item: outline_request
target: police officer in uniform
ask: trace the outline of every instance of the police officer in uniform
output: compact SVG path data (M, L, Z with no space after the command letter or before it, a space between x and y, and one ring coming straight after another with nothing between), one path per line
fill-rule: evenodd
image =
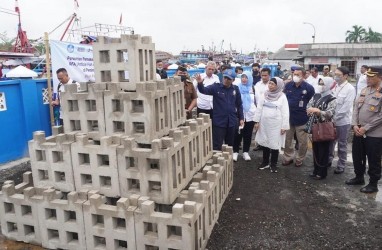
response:
M349 185L362 185L365 183L364 179L364 175L366 168L363 158L363 154L367 155L369 168L368 172L370 179L369 184L360 189L361 192L368 193L378 192L378 181L381 177L381 166L382 144L382 113L381 109L382 105L382 66L371 66L366 73L368 86L362 90L360 95L355 104L352 121L352 126L354 133L352 149L352 154L355 174L356 176L345 183Z
M233 146L234 141L235 129L238 129L238 124L244 127L244 120L243 109L240 91L238 86L232 84L236 76L234 70L230 69L226 69L223 73L223 84L219 83L215 83L206 87L205 87L201 76L197 75L195 78L198 84L197 86L200 93L213 96L213 116L212 120L213 146L213 150L221 150L223 141L230 146Z

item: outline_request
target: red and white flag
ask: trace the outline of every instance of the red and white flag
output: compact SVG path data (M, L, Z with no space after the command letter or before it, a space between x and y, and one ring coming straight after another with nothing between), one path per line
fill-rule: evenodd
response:
M121 12L119 23L119 25L122 25L122 14Z

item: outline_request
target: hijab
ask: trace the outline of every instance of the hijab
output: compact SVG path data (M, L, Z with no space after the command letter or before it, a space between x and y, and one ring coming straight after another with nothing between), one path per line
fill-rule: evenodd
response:
M284 83L282 79L278 77L274 77L269 80L275 83L276 83L277 87L275 91L269 91L269 87L264 94L267 101L277 101L283 93L284 85Z
M238 85L241 95L241 97L243 105L243 110L244 112L248 112L250 109L252 102L250 94L251 88L252 90L253 80L251 72L247 71L244 71L241 76L241 77L246 76L247 78L248 79L246 84L243 84L240 77L240 82Z
M320 77L319 82L321 78L324 83L324 85L320 94L321 94L321 97L324 97L332 93L331 88L334 81L332 77ZM320 86L322 85L317 85Z

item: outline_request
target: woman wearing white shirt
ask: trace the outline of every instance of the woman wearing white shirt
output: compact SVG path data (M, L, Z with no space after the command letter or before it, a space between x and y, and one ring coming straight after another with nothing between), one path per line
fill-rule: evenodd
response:
M263 159L261 164L258 168L261 170L271 167L271 172L277 173L277 166L279 151L285 144L285 134L286 130L289 130L289 107L287 99L283 92L284 84L283 80L277 77L270 79L268 86L268 90L260 98L255 115L255 127L257 130L255 140L259 145L263 146ZM269 166L269 159L271 164Z
M252 136L253 129L255 124L254 119L256 109L255 102L255 98L253 90L253 79L250 71L246 71L241 74L241 82L237 85L239 88L243 105L244 123L244 127L237 130L235 135L233 149L234 153L233 156L233 160L237 161L239 153L239 146L243 140L243 157L245 161L250 161L251 159L248 152L251 144Z

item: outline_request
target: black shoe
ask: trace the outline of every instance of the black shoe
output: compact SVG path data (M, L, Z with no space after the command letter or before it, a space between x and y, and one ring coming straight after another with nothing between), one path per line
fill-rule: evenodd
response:
M356 177L351 179L350 179L345 182L345 184L350 185L364 185L365 183L364 178L360 178Z
M268 163L261 163L261 164L258 168L259 170L263 170L269 168L270 167Z
M312 178L312 179L317 180L322 180L326 178L326 176L321 176L317 175L313 177Z
M370 184L370 183L364 187L360 189L360 192L367 193L371 193L378 192L378 188L376 184Z
M312 173L308 175L310 176L309 177L313 178L314 176L315 178L316 174Z
M340 174L344 173L344 169L340 168L336 168L334 171L334 174Z
M277 173L278 172L277 167L277 165L273 164L272 165L271 163L270 168L271 173Z

